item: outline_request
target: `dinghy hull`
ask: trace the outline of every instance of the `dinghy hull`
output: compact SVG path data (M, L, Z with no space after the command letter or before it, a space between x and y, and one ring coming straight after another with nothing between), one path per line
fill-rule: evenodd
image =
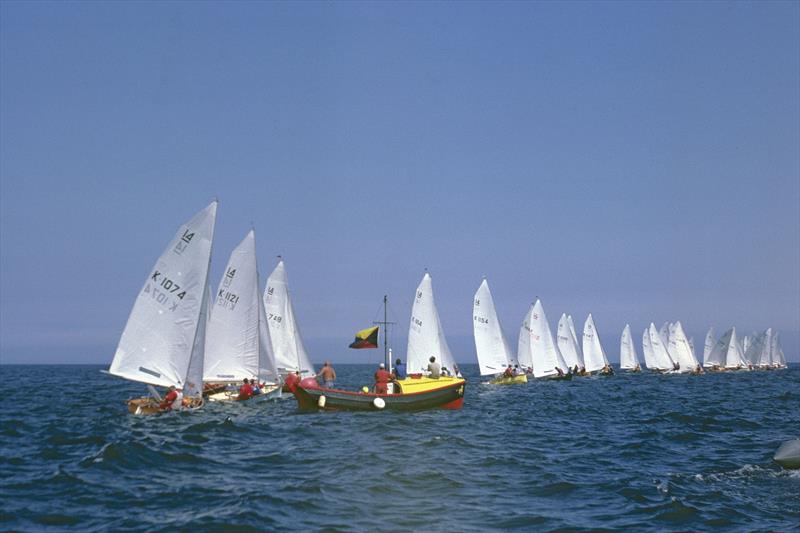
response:
M496 385L505 385L520 384L524 384L528 382L527 376L525 374L509 377L502 376L494 378L488 382L491 384Z
M378 411L382 410L399 411L414 411L437 408L450 409L458 409L462 408L466 380L459 378L443 378L436 380L425 378L418 379L410 378L393 382L395 387L401 391L395 394L378 394L370 392L356 392L320 387L314 378L305 378L293 391L299 407L303 411L331 410L350 411Z

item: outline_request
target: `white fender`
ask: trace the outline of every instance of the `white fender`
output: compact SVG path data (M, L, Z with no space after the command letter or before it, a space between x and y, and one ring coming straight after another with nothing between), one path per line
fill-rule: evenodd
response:
M380 410L384 408L386 404L385 403L385 402L381 397L376 397L373 401L373 405L378 409Z
M323 395L321 395L318 400L318 407L323 408L325 407L326 403L326 397Z

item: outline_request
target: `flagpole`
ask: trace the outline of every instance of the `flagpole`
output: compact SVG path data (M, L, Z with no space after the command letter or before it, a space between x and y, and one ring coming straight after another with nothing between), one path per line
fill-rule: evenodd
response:
M388 350L388 319L387 314L388 300L388 296L384 294L384 339L385 361L385 366L387 370L391 372L391 362L389 361Z

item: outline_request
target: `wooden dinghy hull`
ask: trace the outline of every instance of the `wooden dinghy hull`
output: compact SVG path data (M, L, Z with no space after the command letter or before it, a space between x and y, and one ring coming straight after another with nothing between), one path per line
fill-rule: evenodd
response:
M273 385L263 388L261 393L249 397L245 399L240 399L239 396L238 389L234 390L224 390L217 392L208 395L207 400L214 402L243 401L254 400L265 401L279 398L282 393L282 388L278 385Z
M525 374L509 377L504 376L496 377L490 380L488 384L499 385L503 385L524 384L529 382Z
M127 404L129 413L136 415L152 415L171 411L160 408L160 402L152 397L142 397L128 400ZM203 399L184 399L184 404L181 410L195 410L201 408L204 404Z
M437 408L448 409L460 409L463 405L463 400L466 382L463 378L443 377L437 380L426 378L417 379L411 378L394 382L395 389L399 388L401 392L394 394L378 394L370 392L356 392L320 387L315 378L306 378L297 385L293 392L298 402L299 409L303 411L331 410L350 411L414 411Z

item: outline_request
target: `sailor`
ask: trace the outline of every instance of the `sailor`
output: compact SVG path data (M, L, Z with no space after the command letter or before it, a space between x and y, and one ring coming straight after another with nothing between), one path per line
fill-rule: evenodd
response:
M509 364L505 370L503 376L503 377L510 378L514 376L516 374L514 369L511 368L513 367Z
M392 374L385 369L384 363L380 363L379 368L374 374L375 382L375 392L378 394L388 394L388 384L392 378Z
M395 363L395 370L394 368L395 379L401 380L406 378L406 366L399 357Z
M560 367L555 367L555 369L557 372L559 377L563 377L565 375L563 371Z
M262 391L257 379L251 379L252 394L255 395L261 394Z
M427 367L429 373L429 377L433 379L438 379L441 375L441 365L436 362L435 356L431 356L429 359L429 363Z
M324 365L319 374L323 380L323 384L325 388L334 388L336 376L335 370L334 370L329 361L325 361Z
M521 369L518 364L515 364L513 370L513 375L516 376L523 374L522 370Z
M239 393L237 399L240 400L246 400L250 398L253 394L253 389L249 382L248 378L244 378L243 384L239 389Z
M160 410L169 411L174 409L178 409L181 407L183 396L181 392L173 385L171 385L168 392L159 406Z

